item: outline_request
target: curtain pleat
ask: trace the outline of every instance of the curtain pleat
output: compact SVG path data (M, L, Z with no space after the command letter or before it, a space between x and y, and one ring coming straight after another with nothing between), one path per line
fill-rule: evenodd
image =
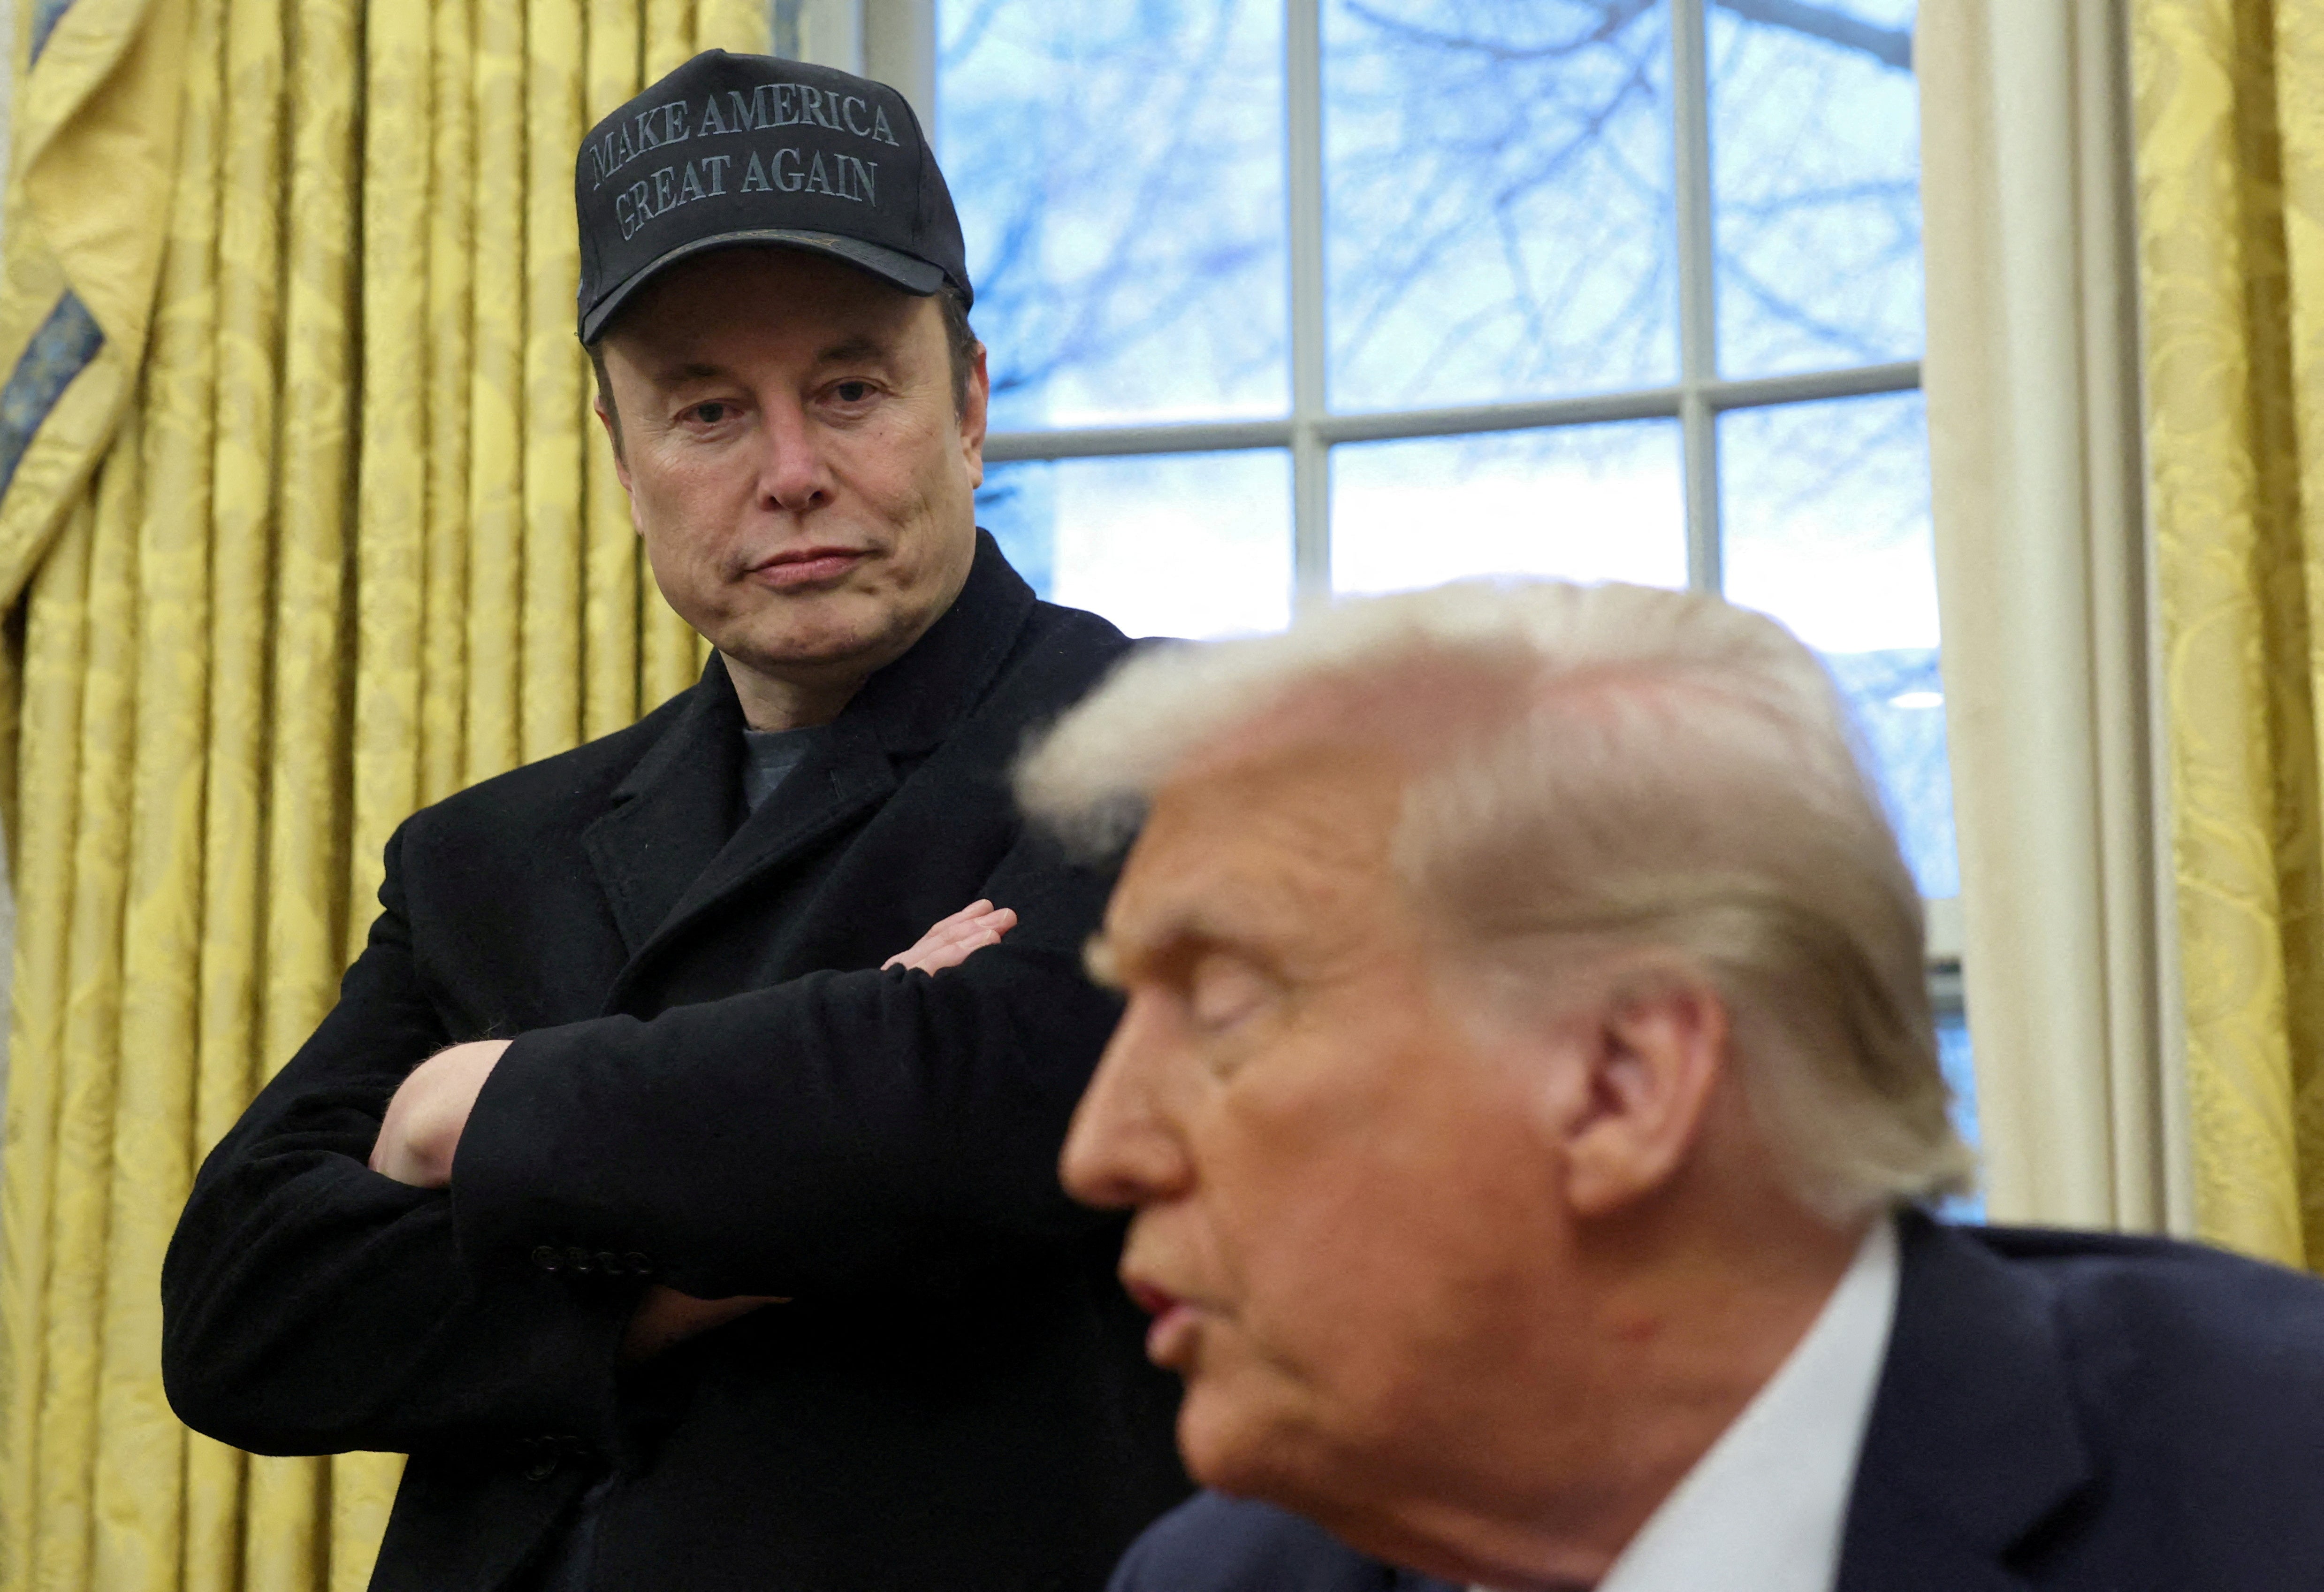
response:
M572 329L580 260L571 192L574 154L588 125L583 118L584 10L570 0L529 0L526 29L525 219L523 406L528 419L521 467L524 485L523 689L520 727L521 753L528 762L578 744L584 674L580 648L584 544L581 535L584 376Z
M641 618L665 607L650 587L623 492L585 390L583 489L585 682L583 704L585 737L595 737L619 728L661 698L641 703ZM635 0L587 0L585 98L592 108L620 104L641 89L641 13Z
M2319 824L2319 687L2324 687L2324 83L2319 79L2320 0L2141 0L2133 28L2149 488L2154 533L2198 1223L2206 1236L2288 1264L2324 1265L2324 829Z
M443 0L401 7L341 0L74 0L17 102L34 152L12 180L0 351L24 350L0 406L0 471L14 400L45 356L31 328L75 324L57 299L86 285L99 315L79 374L62 373L0 504L0 577L18 539L20 665L6 682L19 920L0 1224L0 1592L353 1592L366 1583L401 1467L398 1456L261 1459L183 1431L159 1385L158 1266L196 1165L322 1017L374 912L382 845L404 815L466 784L621 727L694 680L704 649L654 591L594 415L586 358L574 340L572 158L587 125L705 44L764 48L763 7L738 0ZM161 177L118 182L119 213L59 243L41 198L94 158L73 142L81 125L118 133L123 86L144 93L143 144ZM155 282L150 326L113 310L140 268ZM77 122L59 108L66 69L97 107Z
M524 170L523 12L521 4L490 0L479 5L474 60L476 143L473 304L470 385L471 439L469 519L467 782L502 772L518 764L517 675L522 616L522 408Z
M129 849L122 935L122 996L115 1078L93 1500L93 1586L154 1586L174 1572L182 1530L184 1430L172 1417L152 1371L161 1345L158 1276L169 1230L146 1215L181 1197L194 1169L189 1134L197 1060L211 573L205 538L186 532L210 519L217 305L218 174L223 139L222 0L194 0L181 88L180 162L142 400L145 483L136 530L135 670L130 704Z
M60 534L32 576L27 612L18 777L25 792L14 881L21 924L39 924L38 933L19 932L12 1006L5 1193L6 1243L0 1246L0 1348L6 1376L0 1387L8 1462L0 1476L0 1570L10 1588L75 1583L35 1580L45 1541L40 1525L49 1496L39 1460L45 1434L47 1287L57 1236L68 1008L70 1003L75 867L79 855L79 791L88 679L90 562L95 536L96 504L86 498L71 509Z
M469 176L475 149L472 0L437 0L430 9L433 30L432 116L424 135L430 160L425 338L416 361L427 382L425 475L428 495L420 669L420 800L438 801L462 786L466 758L468 462L470 451L467 376L472 364L474 200Z
M137 522L143 504L142 421L133 407L98 474L89 564L78 780L70 796L79 820L73 837L61 1045L52 1062L59 1075L47 1273L37 1314L41 1355L32 1529L38 1535L32 1585L71 1587L92 1585L90 1492L98 1431L99 1346L116 1064L119 1056L122 936L132 808L124 799L133 771ZM20 926L31 913L20 904Z

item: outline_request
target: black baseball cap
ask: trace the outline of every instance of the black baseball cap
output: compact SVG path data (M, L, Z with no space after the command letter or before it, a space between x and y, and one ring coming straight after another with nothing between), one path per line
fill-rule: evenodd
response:
M736 246L782 246L824 255L863 269L913 294L932 294L947 283L973 301L961 230L946 185L918 122L902 95L887 86L826 67L712 50L694 57L601 121L586 138L576 163L576 195L580 247L578 337L591 344L626 301L664 268L699 254Z

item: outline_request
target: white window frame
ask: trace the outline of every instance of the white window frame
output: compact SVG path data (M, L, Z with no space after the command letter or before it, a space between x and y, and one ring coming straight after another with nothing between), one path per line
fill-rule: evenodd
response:
M1711 0L1670 0L1681 375L1675 384L1554 399L1472 406L1338 413L1327 404L1321 0L1285 0L1292 405L1286 417L1261 421L1098 426L1000 431L987 437L984 458L993 463L1253 449L1288 450L1293 463L1293 600L1304 606L1331 595L1330 451L1336 444L1468 435L1649 419L1676 419L1682 428L1689 587L1708 593L1723 589L1717 417L1735 410L1917 390L1922 378L1919 361L1901 361L1738 381L1717 375L1706 10Z

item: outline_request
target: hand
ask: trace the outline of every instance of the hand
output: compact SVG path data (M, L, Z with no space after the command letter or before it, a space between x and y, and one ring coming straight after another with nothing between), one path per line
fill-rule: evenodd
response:
M901 966L932 974L957 965L976 950L996 943L1018 923L1017 914L1011 909L995 908L990 901L981 899L934 925L913 947L882 963L882 971Z
M370 1169L404 1184L430 1189L447 1187L457 1146L480 1090L511 1041L483 1041L451 1046L424 1061L408 1076L391 1100L368 1162Z
M633 1364L650 1358L682 1341L744 1316L765 1305L788 1303L788 1299L770 1296L742 1296L706 1300L658 1284L649 1289L627 1327L620 1355L624 1363Z

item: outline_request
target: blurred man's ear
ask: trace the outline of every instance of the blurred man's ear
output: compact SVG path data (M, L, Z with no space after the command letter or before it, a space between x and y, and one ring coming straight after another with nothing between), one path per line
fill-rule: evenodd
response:
M1568 1053L1561 1132L1568 1205L1582 1220L1614 1215L1664 1188L1684 1164L1701 1134L1709 1101L1729 1060L1729 1022L1725 1002L1698 973L1655 959L1614 973L1582 1020L1563 1030L1580 1053Z

